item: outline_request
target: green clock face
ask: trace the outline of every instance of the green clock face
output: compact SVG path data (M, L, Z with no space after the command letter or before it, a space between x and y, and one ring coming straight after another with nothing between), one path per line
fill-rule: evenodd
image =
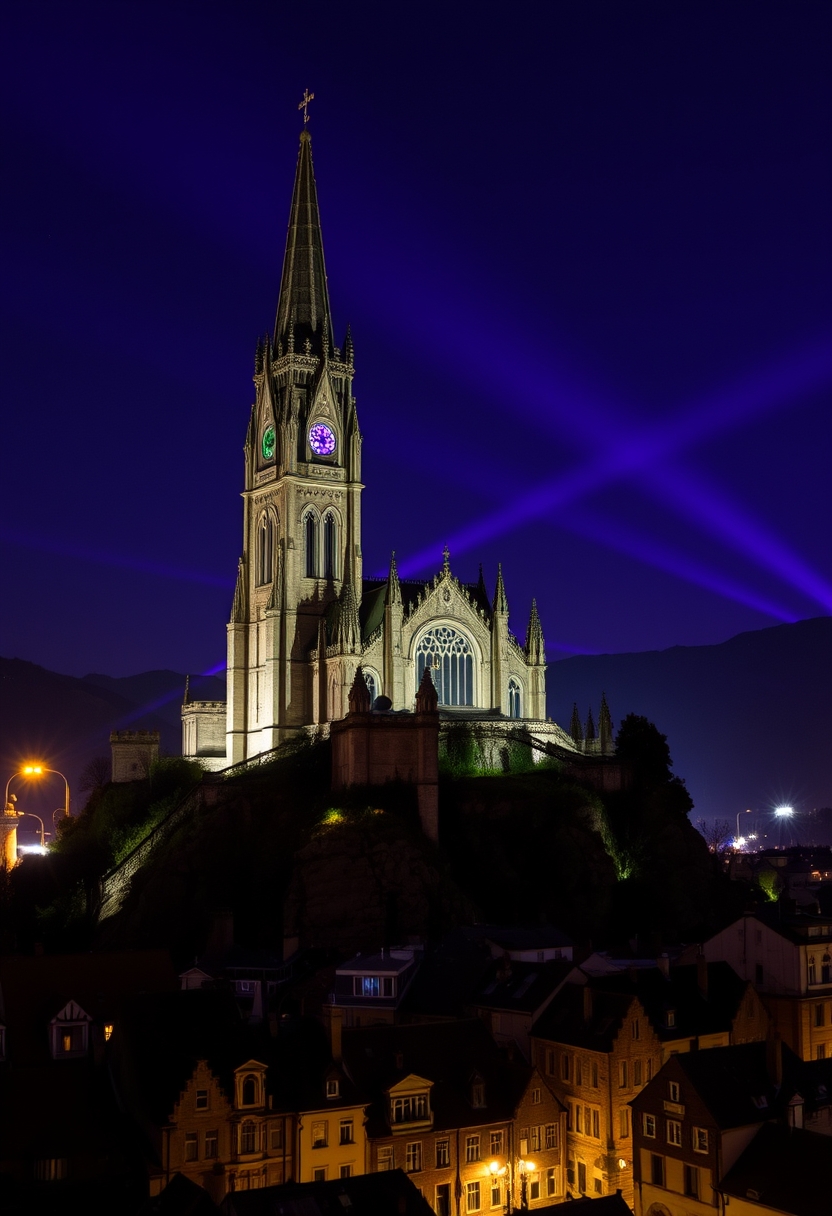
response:
M264 459L269 460L274 456L275 450L275 430L273 425L269 424L264 431L262 439L262 455Z

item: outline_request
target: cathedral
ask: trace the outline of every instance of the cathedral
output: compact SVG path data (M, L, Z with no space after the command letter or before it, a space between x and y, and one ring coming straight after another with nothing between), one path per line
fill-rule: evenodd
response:
M183 706L183 752L216 771L266 753L300 732L323 732L349 712L349 693L360 667L374 709L386 713L411 711L426 670L436 689L443 721L476 721L496 734L513 730L572 753L590 750L586 741L546 720L544 643L536 605L532 602L523 646L510 631L508 606L501 570L491 597L483 580L464 585L453 574L447 549L441 568L428 583L399 579L394 555L386 579L364 579L361 528L361 436L352 389L355 353L349 329L338 345L333 330L309 131L304 127L301 136L274 332L258 343L254 374L255 396L245 441L243 542L227 637L227 703L186 700Z

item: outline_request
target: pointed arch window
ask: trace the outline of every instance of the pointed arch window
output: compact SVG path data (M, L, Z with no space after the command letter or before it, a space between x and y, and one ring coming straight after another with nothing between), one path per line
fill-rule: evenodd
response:
M311 511L306 516L304 522L304 536L305 570L306 577L314 578L318 576L319 565L318 560L318 519Z
M364 678L370 697L371 707L374 702L378 694L378 687L377 678L374 672L368 669L363 669Z
M329 512L324 516L323 527L323 548L324 568L323 573L325 578L332 579L337 576L337 522L333 513Z
M518 719L522 717L522 699L521 688L518 682L512 678L508 684L508 701L509 717L513 719Z
M264 514L260 520L257 539L257 585L264 585L272 581L274 565L274 521L270 515Z
M425 669L430 667L432 680L437 691L439 704L449 706L474 705L473 668L473 652L470 642L460 631L449 626L436 626L423 635L418 645L416 653L416 685L420 685Z

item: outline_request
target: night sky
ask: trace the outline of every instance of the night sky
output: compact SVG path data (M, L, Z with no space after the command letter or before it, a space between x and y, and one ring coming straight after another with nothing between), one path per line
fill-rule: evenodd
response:
M311 132L337 341L350 322L356 347L356 394L364 441L364 570L384 573L394 547L403 574L430 577L448 543L454 573L473 582L481 560L490 586L502 560L514 630L523 638L532 594L538 598L549 657L719 642L738 632L832 612L832 560L829 546L832 4L799 0L737 2L335 3L26 0L5 5L0 72L2 107L2 627L0 652L71 674L210 670L224 663L225 631L241 539L242 454L257 337L273 326L305 87L313 91Z

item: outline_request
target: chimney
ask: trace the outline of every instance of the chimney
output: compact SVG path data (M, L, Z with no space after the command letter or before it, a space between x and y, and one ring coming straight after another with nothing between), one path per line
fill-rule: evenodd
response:
M657 959L657 966L666 980L669 980L669 971L670 967L669 956L667 953L662 953Z
M770 1029L766 1039L766 1069L770 1081L778 1091L782 1087L783 1073L782 1046L780 1035L775 1030Z
M708 964L704 953L699 953L696 960L697 972L697 985L702 998L708 1000Z
M585 1022L591 1021L593 1013L593 991L588 983L583 986L583 1017Z

